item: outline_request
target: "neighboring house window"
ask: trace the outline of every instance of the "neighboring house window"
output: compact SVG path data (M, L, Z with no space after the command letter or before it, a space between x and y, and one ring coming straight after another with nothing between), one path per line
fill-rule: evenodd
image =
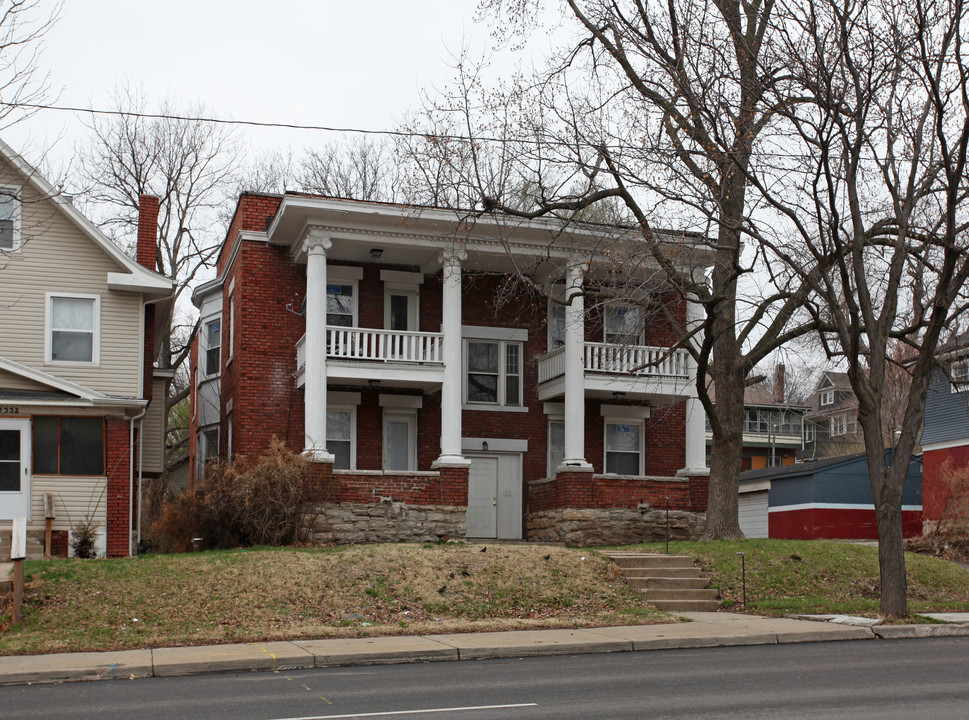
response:
M548 328L548 351L550 352L564 346L565 342L566 326L566 307L560 303L550 300L547 318Z
M474 403L510 406L522 406L522 370L521 366L522 344L517 342L501 341L467 340L465 349L466 375L466 399L469 404Z
M950 370L951 392L963 392L969 389L969 360L961 360L951 363Z
M221 348L221 321L218 319L205 324L206 348L206 375L211 376L220 374Z
M630 345L642 345L642 329L640 307L607 307L605 315L605 340L606 344Z
M235 314L234 291L231 289L228 297L229 313L229 322L230 320L228 343L227 362L232 360L234 352L235 320Z
M213 427L204 428L199 431L197 446L197 458L198 462L197 475L197 480L204 480L206 475L206 468L209 460L216 460L219 456L219 426L211 426Z
M643 475L643 424L638 422L611 422L607 420L605 426L605 472L626 475Z
M565 456L565 423L561 420L550 420L548 423L548 476L551 477L564 460Z
M49 327L48 348L48 360L52 362L69 362L92 363L97 362L99 347L99 300L98 296L73 295L49 295L48 320Z
M20 248L20 223L21 205L20 201L16 196L16 190L9 188L0 188L0 251L12 251Z
M326 416L326 448L334 457L333 469L353 469L355 462L354 444L355 426L355 410L347 409L328 409Z
M803 435L805 443L811 443L815 442L816 434L815 429L816 431L815 425L811 422L806 422L803 429L805 434Z
M847 434L847 419L845 415L830 417L830 436L841 436Z
M820 406L826 406L834 404L834 390L824 391L825 392L820 393Z
M34 474L51 475L103 476L105 472L104 422L100 417L35 417L32 422L33 430L33 470Z
M226 460L232 460L233 444L233 415L231 412L226 415L227 423L227 431L226 433L227 439Z

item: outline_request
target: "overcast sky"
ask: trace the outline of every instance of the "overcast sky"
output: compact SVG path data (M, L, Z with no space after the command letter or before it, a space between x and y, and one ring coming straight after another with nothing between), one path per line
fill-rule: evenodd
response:
M444 86L451 73L452 55L466 45L477 55L491 46L488 25L475 22L477 0L273 0L169 0L163 3L145 3L134 0L65 0L59 20L47 37L40 65L51 73L51 96L57 104L111 109L114 89L129 82L142 86L150 110L156 110L167 96L182 107L201 102L222 118L376 129L391 129L404 112L418 104L420 90ZM74 114L46 111L4 132L4 140L33 160L56 140L52 160L69 157L84 131ZM285 132L245 129L245 135L257 150L290 144L296 147L339 139L334 134L319 132ZM509 69L520 59L505 53L499 67Z

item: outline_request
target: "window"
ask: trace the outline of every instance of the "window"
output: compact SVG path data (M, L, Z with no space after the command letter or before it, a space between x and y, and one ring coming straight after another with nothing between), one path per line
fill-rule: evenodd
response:
M815 442L816 434L816 428L813 422L805 422L803 429L803 437L805 443L811 443Z
M951 363L950 368L950 373L951 391L954 393L969 390L969 360L964 359Z
M636 307L607 307L605 315L605 340L606 344L630 345L642 345L642 328L640 308Z
M228 298L229 314L229 320L230 324L229 329L227 359L227 364L232 360L234 352L235 320L234 286L230 289Z
M233 415L230 411L226 416L227 436L227 441L226 456L227 460L232 460L233 444Z
M356 463L353 450L354 428L354 411L347 409L328 409L326 419L326 448L334 457L333 469L352 469Z
M522 346L519 342L468 340L466 344L466 399L469 404L476 403L509 406L522 406L522 372L521 368Z
M102 417L34 417L33 422L33 470L34 474L57 475L99 476L105 474L104 425Z
M548 476L552 476L565 459L565 423L561 420L550 420L548 423Z
M830 417L830 437L847 435L847 419L845 415Z
M221 321L218 319L205 324L206 349L205 364L206 369L205 373L209 376L220 374L221 346Z
M354 288L352 284L327 284L326 310L327 314L327 325L342 327L354 327Z
M616 423L607 421L605 425L605 472L626 475L642 475L643 439L643 423L627 422Z
M196 479L201 480L205 479L207 463L211 460L217 460L219 456L219 426L210 426L199 431L196 451L197 461L197 466Z
M834 390L829 390L820 393L820 406L826 406L834 404Z
M21 206L20 201L16 196L16 190L11 188L0 188L0 251L12 251L20 248L20 216Z
M548 328L548 353L564 346L565 342L566 326L566 307L560 303L550 300L547 318Z
M48 362L71 362L92 363L97 362L98 352L99 301L97 296L59 295L49 295L48 316L49 335L48 340Z

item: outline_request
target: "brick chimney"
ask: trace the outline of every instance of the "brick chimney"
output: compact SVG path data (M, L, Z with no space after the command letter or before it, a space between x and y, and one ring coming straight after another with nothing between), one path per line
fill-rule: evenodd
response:
M773 399L777 403L782 405L785 401L785 364L779 364L775 366L774 387Z
M159 198L151 195L141 195L139 199L139 208L137 242L136 259L139 264L153 271L157 270L157 221L159 209Z

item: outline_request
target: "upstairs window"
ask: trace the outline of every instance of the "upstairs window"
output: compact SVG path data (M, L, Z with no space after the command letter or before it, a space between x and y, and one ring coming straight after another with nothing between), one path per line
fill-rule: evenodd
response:
M629 345L642 345L642 330L641 313L639 307L608 307L605 313L605 340L606 344Z
M209 376L220 374L221 364L221 321L217 319L205 324L206 353L205 358L205 373Z
M50 295L48 310L49 327L48 346L48 360L52 362L66 362L93 363L97 361L98 347L99 302L97 296L62 295Z
M486 404L508 406L522 406L522 344L517 342L470 340L466 342L465 354L466 368L466 401L470 404Z
M566 307L560 303L550 300L547 318L548 330L548 351L550 352L562 347L565 345L566 326Z
M20 248L20 215L21 205L20 201L16 196L16 190L9 188L0 188L0 251L13 251Z
M830 437L846 435L848 431L848 426L847 417L843 415L830 418Z
M829 390L820 393L820 406L828 406L834 404L834 390Z
M816 429L814 423L806 422L803 427L803 438L805 443L814 443L816 435L815 432Z
M354 327L354 287L350 284L327 284L326 310L327 314L327 325L341 327Z
M969 359L963 359L951 363L950 368L950 373L951 391L954 393L969 390Z

